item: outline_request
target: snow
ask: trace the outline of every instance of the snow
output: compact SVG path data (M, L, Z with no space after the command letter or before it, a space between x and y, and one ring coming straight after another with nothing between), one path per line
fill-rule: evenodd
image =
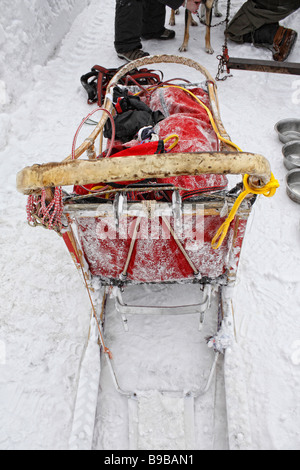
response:
M123 65L113 49L114 11L112 3L101 0L13 1L2 0L0 26L0 156L1 160L0 239L1 276L0 383L0 450L37 449L67 449L72 429L80 367L88 336L91 310L84 286L61 239L54 233L29 227L26 222L25 199L15 188L16 173L27 165L62 160L70 153L74 134L83 117L91 111L80 83L80 76L96 64L112 67ZM299 327L300 291L299 205L288 199L285 187L286 171L282 161L281 144L274 130L276 121L289 117L300 118L299 104L300 82L298 76L236 71L232 71L233 77L217 84L223 123L232 140L244 150L264 155L270 161L273 173L281 185L274 198L261 197L254 206L247 228L236 285L233 295L235 341L226 353L225 369L226 398L229 412L226 417L222 379L214 391L195 400L196 449L228 448L224 430L228 418L228 438L232 448L260 450L300 450L300 331ZM124 335L121 319L115 315L113 302L109 299L107 319L107 341L115 356L115 364L122 387L149 390L154 382L161 387L203 387L206 382L208 369L200 367L197 358L205 356L209 365L213 352L199 341L198 316L189 319L129 318L129 333ZM93 448L99 449L128 449L128 423L127 398L115 391L106 364L102 369ZM220 53L223 42L223 27L212 28L212 41L215 52L211 55L205 54L203 27L192 28L188 52L182 53L205 66L214 77L217 71L216 55ZM128 294L134 302L192 301L196 294L192 287L135 288ZM176 17L176 39L171 42L145 41L143 48L152 54L167 53L177 54L183 35L183 14ZM270 53L264 49L229 43L231 56L270 59ZM169 77L182 76L196 82L200 80L196 71L177 66L159 65ZM300 14L299 10L281 23L297 30ZM288 60L300 63L300 40ZM158 445L154 437L142 434L148 447ZM214 331L210 315L204 326L208 334ZM242 1L232 0L232 14L240 7ZM147 425L147 414L143 407L141 427ZM225 14L227 4L219 1L219 9ZM151 359L146 367L142 359L146 354ZM216 374L222 378L222 362ZM219 403L214 416L213 403Z

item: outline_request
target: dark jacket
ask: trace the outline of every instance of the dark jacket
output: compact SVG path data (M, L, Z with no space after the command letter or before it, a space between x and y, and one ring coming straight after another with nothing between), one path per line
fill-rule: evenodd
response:
M171 7L169 8L175 9L179 8L183 3L183 0L159 0L159 2L165 5Z

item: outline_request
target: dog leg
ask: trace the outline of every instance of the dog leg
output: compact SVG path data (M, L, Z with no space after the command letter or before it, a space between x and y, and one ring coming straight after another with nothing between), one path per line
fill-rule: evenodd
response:
M192 15L191 12L186 9L185 12L185 26L184 39L182 44L180 48L179 49L180 52L184 52L188 50L189 34L189 30L191 23L192 19Z
M214 13L215 17L221 17L222 15L223 14L219 11L218 4L218 0L215 0L214 3Z
M205 4L203 3L201 3L200 12L200 18L199 18L201 23L204 24L205 24Z
M174 9L171 9L171 12L169 21L169 25L171 26L175 26L175 14L176 14Z
M210 28L212 16L212 10L213 0L207 0L206 5L205 3L206 15L206 25L205 44L205 51L210 54L212 54L214 51L211 45L210 33L211 28Z
M198 26L197 20L196 22L193 17L193 15L191 18L191 26Z
M219 9L218 2L218 0L216 0L213 2L214 4L213 8L214 12L214 16L217 17L221 17L222 15L222 14ZM200 13L200 22L203 24L205 24L205 4L203 3L201 4Z

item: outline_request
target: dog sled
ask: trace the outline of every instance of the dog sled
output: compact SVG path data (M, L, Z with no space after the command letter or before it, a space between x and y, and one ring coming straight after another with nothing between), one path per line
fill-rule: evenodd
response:
M237 274L242 246L250 213L258 195L273 196L278 185L271 172L269 163L263 156L244 152L232 142L223 125L220 114L215 82L205 68L191 60L175 56L164 55L147 57L128 64L118 71L107 86L101 117L91 134L80 146L76 147L76 139L82 126L98 109L93 110L80 126L73 142L72 154L60 163L48 163L25 168L17 176L17 189L28 197L27 212L30 226L43 226L56 232L62 237L78 270L82 275L93 313L91 339L95 352L98 342L116 390L128 399L130 414L130 448L138 449L138 404L144 396L137 390L126 390L120 382L114 364L114 354L105 336L105 311L108 294L113 297L115 309L126 332L130 331L130 323L135 316L148 318L198 315L199 336L204 328L206 312L214 305L216 331L204 340L213 352L204 383L197 388L184 384L181 389L161 389L155 391L162 402L169 396L181 401L186 439L186 449L194 449L194 400L208 391L215 373L218 360L234 337L231 298ZM143 66L157 63L180 64L195 69L203 82L171 81L145 85L119 85L121 78L132 70ZM175 305L133 304L125 298L127 290L133 288L145 286L196 286L199 292L198 301ZM92 438L92 428L88 433L81 413L75 410L73 441L74 446L90 447ZM241 180L230 189L228 181L229 175L241 175ZM96 150L96 138L103 142L103 134L106 138L106 149ZM76 427L76 412L82 417Z

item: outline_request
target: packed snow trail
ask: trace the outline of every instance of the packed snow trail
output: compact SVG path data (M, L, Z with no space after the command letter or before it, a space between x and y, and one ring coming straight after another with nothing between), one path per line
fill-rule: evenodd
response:
M15 176L24 166L51 161L62 161L70 152L74 134L82 119L91 109L86 102L86 95L80 84L80 76L96 64L112 67L123 65L113 50L113 34L114 8L102 0L92 0L89 5L78 17L47 63L36 61L32 67L32 80L27 82L21 95L16 93L0 115L1 186L0 217L1 292L2 296L0 343L0 449L67 449L71 435L80 366L89 329L90 307L83 284L61 240L52 233L27 227L24 197L15 192ZM232 78L217 84L223 122L232 139L244 149L263 154L269 159L274 173L282 186L273 200L259 200L252 215L243 249L238 280L233 301L236 327L236 342L231 350L225 375L227 387L234 391L231 419L230 438L236 448L248 446L247 433L250 427L252 436L251 449L299 449L300 394L299 361L299 261L299 206L288 199L285 190L285 169L282 164L281 145L273 131L275 122L287 117L299 117L299 80L291 76L234 71ZM97 410L94 449L128 449L128 441L124 426L124 404L111 385L107 371L103 367L101 379L104 387L99 390L104 407ZM217 69L216 57L205 54L203 46L203 30L201 26L192 30L188 56L201 63L214 75ZM146 40L144 49L151 53L177 53L183 34L183 14L177 18L176 37L172 44ZM12 52L16 45L22 56L28 47L23 39L13 35L13 28L5 28L11 22L2 15L0 38ZM270 59L268 51L231 44L229 53L235 56ZM221 383L216 392L220 421L217 426L222 437L226 422L223 388ZM216 54L220 52L224 40L222 28L213 28L212 40ZM299 24L299 11L283 22L296 30ZM203 443L209 441L211 416L198 428L207 432ZM300 62L300 44L299 39L289 61ZM10 78L16 91L20 90L18 83L25 77L12 74ZM197 412L212 410L199 401ZM0 73L10 65L4 61L2 49ZM232 0L232 14L239 8L240 2ZM198 82L199 76L191 70L189 80ZM162 67L167 75L174 76L169 67ZM185 73L179 66L176 70L177 77ZM225 4L220 1L219 6L224 14ZM105 424L111 433L105 435L105 427L99 424Z
M135 405L115 390L109 371L104 361L102 365L102 383L99 393L94 446L98 448L105 443L103 448L114 448L129 449L128 432L130 420L137 419L137 435L132 438L137 450L179 450L190 449L189 444L194 440L197 449L227 448L227 434L225 400L222 372L222 357L219 361L217 371L213 376L211 385L206 393L202 394L207 384L210 371L214 361L214 352L207 347L205 339L217 330L216 299L205 315L203 330L199 332L199 314L167 317L128 315L129 332L125 332L121 316L115 311L114 300L108 303L105 323L106 341L114 355L116 372L121 381L121 388L136 393L140 403ZM175 305L182 293L188 294L189 303L199 299L199 286L140 286L135 288L128 288L130 301L136 304L152 305L155 298L155 305ZM194 390L196 395L191 405L195 407L190 414L184 413L184 394ZM184 414L189 417L195 421L193 438L187 434L194 428L184 430ZM177 415L168 410L171 400L178 408ZM110 410L116 408L118 420L112 419ZM162 395L159 390L167 390ZM186 345L187 335L190 341ZM174 419L177 424L174 428Z

